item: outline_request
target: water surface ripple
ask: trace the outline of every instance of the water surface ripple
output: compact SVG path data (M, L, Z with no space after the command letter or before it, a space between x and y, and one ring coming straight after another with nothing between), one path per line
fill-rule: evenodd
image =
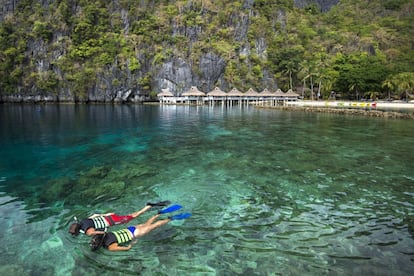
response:
M0 105L0 224L0 241L4 248L1 252L0 271L2 275L85 275L199 275L410 275L414 269L414 141L414 124L410 121L256 109L243 107L225 108L220 107L99 105L85 106L67 105ZM194 214L190 219L174 222L147 235L128 252L89 251L87 237L71 238L66 230L73 216L83 217L94 212L110 212L127 213L142 208L147 201L166 199L183 205L185 211ZM149 212L136 220L139 224L154 213Z

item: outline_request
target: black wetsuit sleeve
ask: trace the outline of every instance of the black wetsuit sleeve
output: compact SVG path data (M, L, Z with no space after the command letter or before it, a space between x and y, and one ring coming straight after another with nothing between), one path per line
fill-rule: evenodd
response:
M103 246L107 248L110 244L118 242L117 241L117 240L115 236L112 232L108 232L108 234L107 232L104 238L103 245Z
M93 220L89 219L85 219L80 222L80 229L86 233L86 232L89 228L93 228L94 226Z

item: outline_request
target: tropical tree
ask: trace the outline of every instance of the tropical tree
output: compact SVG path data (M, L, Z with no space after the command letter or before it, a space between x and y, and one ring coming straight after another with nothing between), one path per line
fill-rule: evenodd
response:
M288 84L286 85L289 89L293 89L293 85L297 79L296 74L299 70L299 65L302 59L303 53L303 48L299 45L294 46L280 49L273 48L273 47L269 49L268 58L269 64L271 64L273 71L276 72L276 76L281 76L284 83L287 79Z
M299 68L298 76L302 82L302 98L306 97L305 96L305 91L307 88L306 83L307 79L309 79L311 73L310 72L310 68L307 60L305 60L300 63Z
M318 74L317 65L317 60L311 59L306 59L300 63L300 74L304 87L306 87L306 80L309 80L310 90L310 97L312 101L314 98L314 84L315 86L314 79Z
M392 99L391 98L391 91L395 89L394 83L392 77L392 75L389 76L382 82L381 87L387 89L388 95L388 100Z
M412 96L410 92L412 92L414 88L414 72L403 72L398 74L393 77L393 83L396 90L402 97L404 94L407 101Z
M403 72L401 73L400 73L388 76L382 83L382 87L387 89L388 91L388 99L392 98L391 97L391 91L392 91L396 92L399 96L401 98L405 97L406 101L409 98L414 96L409 92L413 91L414 87L414 72Z
M289 79L289 89L293 89L292 73L295 72L296 72L296 68L295 64L292 61L288 62L286 64L285 70L282 72L288 75Z
M370 99L374 100L375 101L378 97L380 94L380 92L374 91L370 91L366 93L365 92L365 96L366 96Z
M371 56L365 53L358 53L360 54L344 55L338 55L334 68L339 74L335 84L335 89L349 95L348 98L354 98L359 99L360 95L370 91L381 91L381 86L387 75L387 70L381 56ZM354 93L352 95L348 92Z

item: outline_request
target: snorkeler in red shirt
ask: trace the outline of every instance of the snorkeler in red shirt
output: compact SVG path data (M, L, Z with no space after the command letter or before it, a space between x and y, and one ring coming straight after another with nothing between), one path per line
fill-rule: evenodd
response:
M140 210L130 214L126 215L120 215L113 213L99 214L95 214L85 219L76 222L70 225L69 229L69 233L73 236L78 236L80 232L89 236L99 234L105 233L107 228L114 225L124 224L137 217L154 207L163 207L169 205L171 201L162 201L155 203L148 203L145 207Z

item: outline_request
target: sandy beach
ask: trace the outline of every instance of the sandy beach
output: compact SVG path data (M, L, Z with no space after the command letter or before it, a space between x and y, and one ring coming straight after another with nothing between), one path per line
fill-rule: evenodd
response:
M298 101L294 102L288 102L287 104L288 106L309 107L323 107L346 108L360 108L367 109L365 108L379 109L402 110L407 110L412 109L414 112L414 102L391 102L375 101L369 102L347 101Z
M287 102L282 106L264 106L256 105L256 108L268 108L284 110L289 110L310 112L329 113L364 116L400 119L414 119L414 102L405 103L407 102L367 102L345 101L293 101L291 102Z

